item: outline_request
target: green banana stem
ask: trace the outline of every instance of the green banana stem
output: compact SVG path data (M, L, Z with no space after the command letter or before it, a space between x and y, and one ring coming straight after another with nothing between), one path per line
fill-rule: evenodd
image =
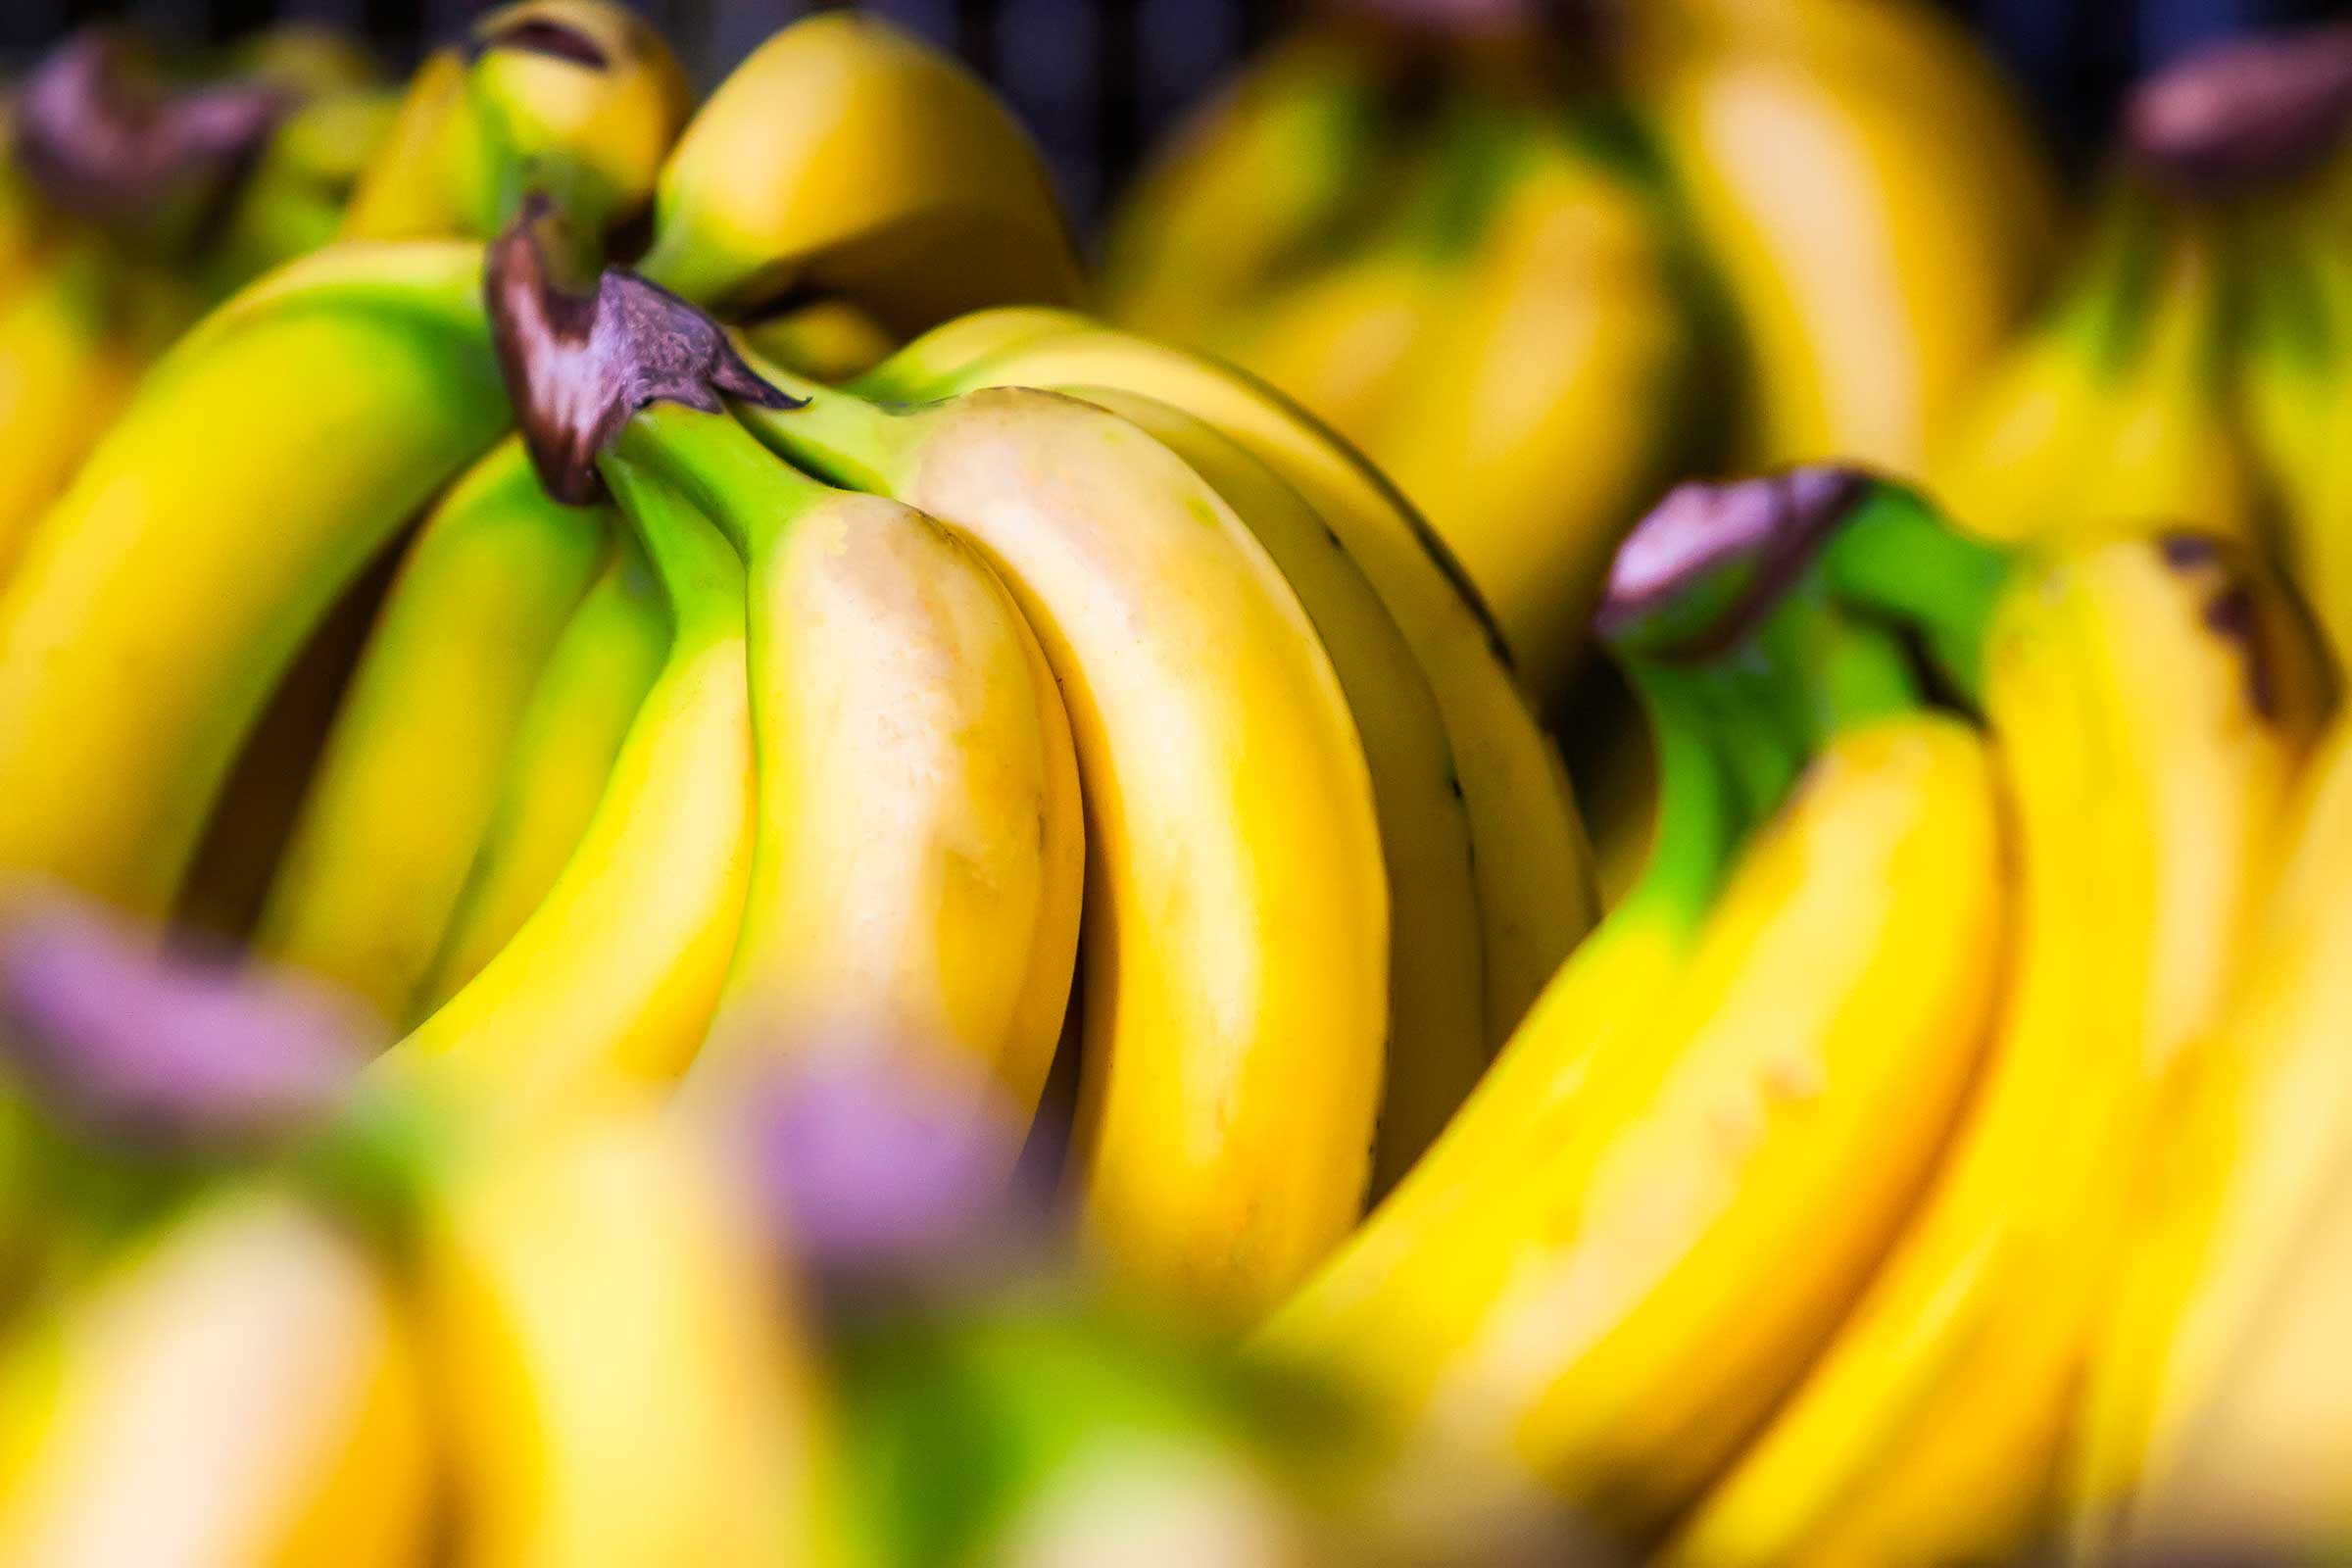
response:
M650 407L624 426L605 466L609 476L617 463L643 484L646 474L656 475L714 524L747 562L769 549L808 506L831 492L827 487L780 460L733 417L668 404Z
M1972 705L1981 705L1985 638L1997 604L2016 566L2012 554L1963 534L1914 490L1884 481L1873 483L1824 547L1819 569L1830 593L1842 604L1865 611L1916 633L1936 672Z
M1658 764L1656 815L1648 853L1637 879L1602 925L1666 923L1682 928L1693 927L1710 906L1750 827L1758 819L1755 798L1772 768L1767 761L1777 746L1780 794L1794 780L1799 760L1783 736L1772 729L1750 730L1712 700L1706 673L1642 661L1625 666L1646 717ZM1745 755L1737 762L1727 753L1727 731Z
M773 450L834 485L873 493L890 491L916 434L909 420L888 408L823 384L760 357L737 338L734 347L757 377L786 395L786 406L767 408L738 403L736 412L752 432Z
M644 545L671 610L675 637L680 643L691 641L706 627L730 628L741 620L740 584L711 570L711 553L698 546L695 535L714 528L713 519L687 494L672 486L664 477L615 453L607 455L600 466L619 507Z

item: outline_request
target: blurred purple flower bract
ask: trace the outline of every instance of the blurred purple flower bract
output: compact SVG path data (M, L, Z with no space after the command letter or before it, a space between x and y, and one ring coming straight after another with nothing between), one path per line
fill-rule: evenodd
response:
M106 1135L148 1145L185 1146L251 1141L299 1132L340 1109L381 1034L358 1005L321 987L208 956L168 953L153 935L74 903L46 899L15 908L0 928L0 1051L53 1107Z
M908 1053L845 1051L825 1053L773 1090L756 1133L758 1174L797 1257L830 1285L848 1287L955 1273L980 1259L1001 1257L1027 1231L1035 1206L1011 1177L1020 1144L990 1084L956 1066Z

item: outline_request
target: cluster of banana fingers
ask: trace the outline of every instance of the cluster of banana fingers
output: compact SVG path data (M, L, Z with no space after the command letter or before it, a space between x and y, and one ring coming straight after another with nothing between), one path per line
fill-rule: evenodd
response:
M1916 494L1851 470L1815 468L1671 495L1618 554L1601 630L1646 710L1663 776L1644 874L1563 967L1465 1107L1403 1182L1251 1342L1279 1360L1346 1369L1390 1415L1403 1448L1517 1468L1661 1561L1693 1564L1966 1562L2313 1547L2346 1529L2342 1356L2317 1340L2342 1299L2342 1122L2352 1092L2342 1035L2346 741L2319 742L2324 662L2289 596L2237 545L2180 532L2013 555L1953 529Z
M1547 702L1566 695L1592 652L1587 626L1616 545L1667 481L1686 474L1821 461L1860 462L1910 474L2037 289L2058 225L2057 180L2012 97L1954 23L1927 5L1840 0L1582 0L1562 6L1334 6L1254 62L1174 137L1117 215L1104 255L1104 310L1144 333L1222 354L1295 397L1374 459L1429 516L1493 606L1531 685Z
M539 0L485 18L470 48L427 64L351 207L354 237L273 271L213 312L166 357L31 536L0 601L0 874L216 931L360 996L401 1033L374 1072L435 1085L521 1127L672 1086L720 1114L762 1062L841 1042L912 1042L987 1066L1016 1113L1035 1116L1065 1031L1076 1071L1066 1176L1100 1253L1128 1286L1218 1321L1250 1321L1306 1274L1437 1133L1592 916L1588 857L1562 765L1524 703L1483 612L1409 510L1339 444L1252 382L1061 311L1076 271L1039 166L1021 133L968 74L882 24L837 14L784 28L685 122L669 59L640 24L584 0ZM772 359L777 343L842 344L815 319L916 340L845 386ZM651 239L626 270L609 264L649 209Z

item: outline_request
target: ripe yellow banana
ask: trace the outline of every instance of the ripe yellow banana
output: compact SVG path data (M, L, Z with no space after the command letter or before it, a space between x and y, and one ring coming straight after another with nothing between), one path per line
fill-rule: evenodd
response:
M2223 236L2211 223L2193 221L2169 232L2134 232L2144 220L2129 197L2111 220L2122 232L2096 246L2057 310L1996 366L1979 402L1959 421L1929 472L1940 500L1963 523L1991 538L2080 542L2184 526L2253 544L2259 528L2259 501L2230 400L2230 363L2237 323Z
M2208 1030L2249 946L2254 910L2272 879L2280 818L2310 719L2308 658L2248 575L2206 539L2116 541L2029 572L2004 598L1984 654L1984 702L2003 759L2020 846L2021 904L2006 1010L1984 1085L1898 1244L1806 1380L1682 1529L1667 1556L1675 1563L1976 1561L2010 1555L2050 1522L2060 1450L2098 1312L2112 1288L2130 1196L2151 1145L2160 1089Z
M722 1176L673 1123L644 1116L592 1118L456 1167L438 1184L420 1224L419 1262L423 1342L449 1426L460 1563L634 1565L827 1564L846 1560L826 1478L827 1424L809 1348L763 1234Z
M2304 779L2289 834L2291 852L2227 1019L2186 1079L2154 1178L2155 1198L2132 1230L2132 1254L2113 1310L2103 1321L2075 1447L2071 1498L2077 1554L2095 1562L2121 1550L2310 1547L2352 1523L2342 1508L2347 1429L2339 1348L2291 1334L2297 1291L2327 1290L2330 1311L2341 1304L2345 1130L2352 1119L2352 1059L2342 1048L2342 1021L2352 1004L2352 734L2340 721ZM2264 1369L2292 1367L2282 1382Z
M794 294L839 295L861 307L894 332L909 335L973 308L1022 302L1063 304L1077 297L1077 264L1043 163L1020 127L977 76L879 18L847 12L815 16L784 28L749 57L704 104L662 172L653 246L639 267L649 278L700 304L755 308Z
M1105 244L1100 290L1106 315L1146 336L1195 347L1205 346L1230 330L1230 313L1332 240L1375 182L1386 70L1355 37L1335 29L1305 29L1267 53L1181 127L1135 184L1113 220Z
M660 34L630 8L610 0L523 0L484 14L471 25L466 50L438 50L420 66L379 154L362 174L344 219L343 238L379 240L493 234L517 211L527 188L552 198L582 236L601 235L640 214L693 102L683 71Z
M1297 598L1232 509L1181 461L1133 424L1076 400L1022 389L986 390L900 415L757 366L805 407L743 412L765 441L831 478L906 501L970 538L1004 577L1037 633L1068 708L1089 813L1083 1099L1072 1172L1092 1234L1130 1284L1245 1322L1291 1285L1353 1225L1366 1184L1387 1022L1389 903L1369 772L1336 674Z
M214 314L166 359L30 539L0 606L0 875L46 875L136 911L157 913L169 906L211 805L249 726L310 630L396 529L455 472L491 444L509 417L480 303L480 248L455 244L328 251L280 270Z
M508 763L459 901L407 1021L428 1017L485 967L538 908L586 834L633 722L663 667L670 646L670 619L660 583L632 533L618 529L609 564L562 631L514 731Z
M921 401L990 386L1106 387L1153 398L1213 425L1275 472L1322 516L1392 614L1437 698L1469 821L1486 978L1485 1026L1490 1051L1507 1036L1593 916L1590 859L1565 772L1514 682L1497 633L1445 548L1378 473L1273 390L1215 364L1063 313L1006 310L975 315L918 340L859 383L860 390L895 401Z
M1207 423L1156 399L1106 388L1056 388L1125 417L1175 453L1234 510L1290 583L1314 625L1348 698L1372 777L1391 900L1389 1033L1383 1099L1373 1164L1373 1192L1386 1193L1443 1127L1489 1064L1483 1014L1483 975L1467 818L1454 784L1455 766L1434 697L1397 626L1325 520L1262 462Z
M1291 396L1360 451L1373 452L1396 425L1395 407L1407 388L1416 347L1433 339L1446 303L1461 289L1461 281L1423 249L1394 244L1348 253L1323 269L1289 285L1214 338L1218 353ZM1449 343L1423 357L1444 365L1457 349Z
M518 439L492 453L445 496L407 554L320 760L253 940L259 955L332 978L395 1023L405 1021L444 936L497 799L506 762L536 680L608 550L613 529L611 514L567 508L547 498Z
M35 523L71 480L76 468L129 398L139 370L153 350L156 329L126 318L124 295L141 286L89 243L72 243L33 266L28 277L0 306L0 432L5 432L9 459L0 468L0 588L4 588Z
M1494 611L1524 673L1541 700L1565 694L1587 652L1587 625L1616 544L1690 452L1683 393L1694 370L1695 348L1655 204L1636 180L1547 129L1534 132L1479 241L1400 369L1400 389L1365 446L1452 549ZM1247 361L1279 385L1288 385L1272 368Z
M1748 459L1761 466L1803 461L1857 461L1900 474L1918 474L1932 437L2002 341L2038 283L2056 224L2055 180L2003 88L1952 21L1908 0L1663 0L1631 11L1633 91L1666 154L1746 337L1755 427Z
M746 326L746 339L763 356L822 382L844 382L861 376L886 360L898 346L897 338L867 312L847 299L834 298L811 301Z
M1036 1106L1067 1008L1078 935L1085 837L1068 720L1042 653L1002 583L972 548L918 512L878 497L830 490L791 469L727 416L662 406L632 422L610 462L624 502L648 484L671 483L729 535L748 564L753 711L758 735L758 841L741 939L698 1080L727 1093L752 1065L829 1047L954 1052L993 1072L1008 1103L1024 1116Z
M754 740L748 680L744 568L724 540L687 507L647 504L633 517L662 584L673 626L666 664L635 719L584 836L541 905L478 973L385 1055L386 1070L448 1084L486 1102L485 1115L526 1120L667 1083L692 1061L710 1023L741 924L753 853Z
M432 1458L425 1395L402 1300L358 1244L287 1193L269 1187L233 1187L206 1198L57 1300L48 1316L16 1336L0 1375L0 1558L26 1568L111 1563L408 1564L428 1550Z

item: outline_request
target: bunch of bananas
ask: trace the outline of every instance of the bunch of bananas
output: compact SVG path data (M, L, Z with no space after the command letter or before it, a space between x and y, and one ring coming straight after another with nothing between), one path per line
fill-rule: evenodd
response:
M2123 143L2084 242L2049 304L1999 363L1933 457L1927 472L1942 500L1973 528L2000 538L2076 538L2160 529L2185 518L2272 552L2302 589L2340 661L2352 646L2352 512L2346 511L2340 346L2352 331L2346 284L2346 181L2352 178L2352 29L2337 25L2225 44L2188 58L2140 85L2127 111Z
M141 39L124 31L86 30L59 48L18 87L0 120L0 442L11 456L0 481L0 583L5 581L29 528L122 409L143 368L205 309L267 269L331 239L354 181L387 130L393 105L365 55L333 34L290 25L261 35L183 77L168 78Z
M0 872L153 919L201 917L262 957L333 980L401 1031L376 1073L431 1085L518 1129L685 1081L684 1102L724 1120L743 1076L827 1040L912 1041L988 1067L1018 1115L1034 1115L1066 1025L1077 1072L1067 1176L1101 1258L1127 1287L1223 1322L1252 1319L1313 1267L1442 1126L1592 916L1588 858L1563 769L1515 687L1482 610L1394 493L1315 426L1239 376L1064 313L1076 269L1026 139L968 74L881 23L834 14L781 30L685 122L666 53L625 13L582 0L531 0L481 22L471 49L427 64L352 205L353 239L272 272L210 315L164 360L37 529L0 607ZM847 387L785 365L762 345L841 343L817 311L909 344ZM629 268L607 266L634 228L651 234Z
M1534 691L1559 701L1586 664L1588 620L1615 545L1668 479L1727 461L1753 466L1838 459L1915 474L1936 431L2037 286L2056 223L2055 183L1999 83L1948 21L1926 6L1876 0L1645 0L1644 4L1419 5L1384 0L1308 25L1258 61L1173 140L1112 225L1102 287L1107 313L1140 331L1223 355L1291 395L1376 460L1426 514L1491 603Z

